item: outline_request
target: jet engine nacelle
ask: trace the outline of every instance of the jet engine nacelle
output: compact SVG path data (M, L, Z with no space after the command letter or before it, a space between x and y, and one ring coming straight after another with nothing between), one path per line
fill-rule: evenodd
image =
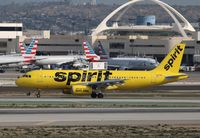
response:
M88 86L78 85L74 85L72 88L72 94L75 95L91 95L92 93L92 88Z

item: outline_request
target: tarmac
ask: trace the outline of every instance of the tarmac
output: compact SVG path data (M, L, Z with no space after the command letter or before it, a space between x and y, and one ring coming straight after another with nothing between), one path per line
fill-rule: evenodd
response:
M119 97L115 99L111 98L103 99L91 99L86 97L82 97L72 98L74 97L66 98L55 97L38 99L31 97L23 97L13 98L12 96L8 98L2 97L0 99L0 106L7 105L9 106L0 109L0 126L4 127L7 126L82 126L87 125L91 126L120 125L138 125L175 124L183 124L187 125L196 124L200 125L200 101L197 96L195 98L187 97L183 99L173 99L169 98L159 99L159 97L155 98L148 98L150 99L142 98L136 99L129 97L124 99ZM157 87L149 89L161 90L165 90L168 92L175 90L181 91L178 94L184 95L186 89L188 93L195 94L193 93L198 94L200 89L200 72L192 72L194 73L189 73L190 79ZM18 93L26 91L15 86L14 81L19 74L14 74L1 74L0 85L1 87L0 92L5 94L7 91L12 90L13 93ZM47 105L64 105L66 108L46 108L48 107L40 108L35 108L41 106L42 104ZM80 108L75 107L77 105L87 105L85 104L92 105L89 109L88 107ZM39 106L35 106L32 108L26 107L28 105L41 105ZM76 108L67 107L65 105L72 105ZM20 108L16 105L24 106L27 108ZM113 105L108 108L107 105ZM98 107L93 107L95 104ZM13 108L9 108L10 105ZM117 106L114 109L113 106Z
M115 108L109 109L90 109L84 109L32 109L20 109L14 110L11 112L7 112L12 109L3 109L5 114L0 114L0 126L58 126L81 126L85 125L89 126L108 125L144 125L167 124L195 124L200 124L200 114L199 109L154 109L113 109ZM60 113L58 112L63 110L64 112ZM51 111L48 114L47 111Z

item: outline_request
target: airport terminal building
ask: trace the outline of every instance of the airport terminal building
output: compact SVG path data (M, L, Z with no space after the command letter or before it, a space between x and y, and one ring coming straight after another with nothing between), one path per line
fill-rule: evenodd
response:
M115 35L109 34L103 35L99 35L97 40L94 42L93 47L98 45L99 40L108 52L110 57L116 57L121 55L130 56L151 57L155 58L160 62L170 50L173 46L182 41L182 37L174 36L153 36L142 34L138 35L130 34L132 32L129 32L129 35ZM83 54L82 41L83 39L92 40L91 36L79 35L50 35L50 31L36 31L30 30L25 32L21 32L23 27L20 23L21 29L20 27L21 31L7 31L8 35L1 35L4 31L0 31L0 48L1 54L7 54L11 53L15 51L18 52L18 41L23 41L27 44L29 44L32 38L39 38L38 50L38 54L53 55L81 54ZM193 64L193 55L200 53L200 32L195 32L190 38L184 41L187 45L184 58L184 63L189 64Z
M130 8L129 5L134 4L139 1L132 0L122 5L107 16L92 33L91 36L77 35L56 35L58 36L51 35L49 39L39 39L39 47L38 52L54 55L72 54L83 53L82 43L82 39L86 39L90 41L93 47L97 46L99 40L107 51L110 57L116 57L121 55L126 56L130 56L151 57L155 58L160 62L171 49L178 43L183 42L187 45L183 61L184 64L191 65L195 62L193 58L194 54L200 54L200 32L194 30L198 30L198 26L192 26L180 13L170 6L160 1L150 0L158 5L162 5L168 14L173 18L174 22L173 24L156 24L156 16L152 15L144 16L137 16L134 24L123 25L119 25L118 22L113 22L113 25L108 26L107 22L118 12L123 9L127 10ZM181 22L176 21L180 20Z
M21 23L0 23L0 53L1 55L8 54L13 53L11 52L16 52L18 50L18 46L17 46L19 38L23 36L23 24Z
M199 40L196 36L196 39L192 38L184 40L182 40L182 37L158 36L144 36L146 35L134 36L135 35L119 36L121 35L116 36L100 35L102 36L98 36L98 38L93 45L93 47L97 46L99 40L101 43L107 51L110 57L125 56L151 57L155 58L160 62L174 46L182 41L187 44L184 57L183 62L188 65L193 65L193 58L194 54L197 54L200 50L200 38ZM45 38L39 39L38 48L38 54L53 55L57 55L78 54L83 54L82 42L84 39L91 40L91 37L86 36L82 35L51 35L49 40ZM26 39L24 43L29 44L31 40L31 39ZM196 35L200 33L196 31Z
M144 16L138 16L135 24L131 24L121 26L116 22L109 26L107 26L107 21L119 11L124 8L130 4L134 4L136 1L132 0L122 5L105 18L93 32L90 36L86 36L82 34L78 35L51 35L49 30L42 31L28 30L23 31L23 23L7 23L9 24L4 23L0 24L0 53L4 54L8 54L14 50L18 51L17 49L18 45L18 41L23 41L27 44L29 44L32 38L39 38L38 49L38 54L56 55L79 54L83 54L82 42L85 38L90 41L93 47L98 45L99 40L106 50L107 50L110 57L116 57L121 55L126 56L130 56L151 57L155 58L160 62L172 48L177 44L181 42L187 43L186 49L183 61L184 64L191 65L195 63L193 56L196 54L200 54L200 32L194 30L198 30L198 26L193 26L179 13L174 9L168 5L163 5L170 13L170 15L173 14L172 18L176 21L172 24L156 25L156 18L154 15ZM173 17L179 17L182 22L177 22ZM151 1L161 5L163 4L163 2L159 3L159 1L151 0Z

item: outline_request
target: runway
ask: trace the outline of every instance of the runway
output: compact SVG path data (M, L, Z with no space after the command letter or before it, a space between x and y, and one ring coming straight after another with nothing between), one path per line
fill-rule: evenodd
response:
M17 75L9 80L6 75L1 76L3 80L0 91L1 95L0 102L0 126L4 127L7 126L85 126L89 125L93 126L118 125L143 125L172 124L200 124L200 105L199 94L200 86L199 79L200 73L190 73L191 78L186 81L169 84L152 88L147 90L135 92L123 92L105 93L105 99L91 99L87 97L79 97L75 98L71 96L63 96L60 91L53 91L53 93L49 91L42 93L42 98L38 99L33 96L29 97L25 97L26 89L17 88L14 84L14 80ZM9 75L13 77L13 74Z
M87 103L120 103L196 103L196 104L200 103L200 100L184 99L119 99L121 98L115 99L100 99L82 98L71 98L67 99L63 98L0 98L0 102L33 102L46 102L51 103L56 102L63 103L61 102L68 103Z
M145 125L166 124L200 124L200 109L198 108L186 109L188 108L166 109L146 108L142 108L132 109L134 108L116 109L113 108L109 109L104 109L90 108L82 109L77 109L21 109L13 110L12 113L9 113L11 109L4 109L0 111L6 114L0 114L0 126L58 126L77 126L89 125L93 126L104 125Z
M85 126L89 125L93 126L118 125L146 125L169 124L200 124L200 100L188 100L166 99L95 99L73 98L69 99L51 98L43 98L39 99L29 98L5 98L0 100L0 104L1 106L9 104L15 108L7 108L5 107L0 109L0 126L66 126ZM48 108L46 107L51 105L64 108ZM35 105L44 106L45 108L35 108ZM33 108L27 108L28 104L29 105L34 105ZM16 108L18 104L20 108ZM83 108L76 108L77 106ZM26 108L22 108L24 105Z
M184 91L182 92L191 90L194 91L192 90L199 91L200 93L199 89L200 91L200 82L175 82L177 83L172 83L164 85L159 86L151 87L145 89L137 90L130 90L131 92L144 91L159 91L161 90L165 91L176 90L180 90ZM2 83L0 80L0 93L7 92L24 93L28 92L32 90L33 92L33 89L30 89L20 88L16 86L14 81L8 81L4 80ZM44 90L42 91L49 92L56 92L58 93L62 91L60 90ZM129 91L124 91L127 92ZM123 93L125 92L120 92Z

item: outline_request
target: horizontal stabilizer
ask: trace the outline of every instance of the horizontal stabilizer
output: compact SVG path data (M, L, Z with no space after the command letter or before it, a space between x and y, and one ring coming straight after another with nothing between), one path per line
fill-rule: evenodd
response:
M168 80L182 78L188 78L188 75L184 74L180 74L176 75L166 76L165 79Z

